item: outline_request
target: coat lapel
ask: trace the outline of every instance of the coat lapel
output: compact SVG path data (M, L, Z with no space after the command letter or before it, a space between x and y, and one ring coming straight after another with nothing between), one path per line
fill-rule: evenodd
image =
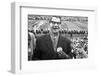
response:
M56 48L61 47L62 47L63 44L61 43L63 42L61 36L59 35L57 46Z
M51 39L50 35L51 34L47 35L46 45L48 45L47 48L48 46L49 50L54 51L53 43ZM61 39L62 41L60 34L59 36L56 49L56 51L58 47L62 47L62 43Z
M61 39L59 38L61 38L59 34L59 36L57 46L58 48L60 45L61 40L60 42Z
M46 45L48 45L48 47L50 50L54 50L53 47L53 43L51 39L50 34L46 36L48 37L47 38Z

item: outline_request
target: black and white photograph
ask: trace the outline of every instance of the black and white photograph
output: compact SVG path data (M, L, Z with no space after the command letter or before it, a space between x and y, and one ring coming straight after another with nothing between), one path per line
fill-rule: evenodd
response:
M51 60L74 59L83 59L88 58L88 17L86 16L68 16L52 15L40 15L32 14L28 14L27 17L28 25L27 23L28 30L27 28L28 34L28 52L28 61L46 60Z

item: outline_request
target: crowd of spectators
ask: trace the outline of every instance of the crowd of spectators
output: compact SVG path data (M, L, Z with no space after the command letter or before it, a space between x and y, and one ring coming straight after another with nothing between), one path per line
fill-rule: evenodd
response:
M74 58L78 59L76 58L87 58L88 56L88 39L85 35L85 37L76 37L75 39L75 37L71 39L72 43L72 50L74 57Z
M81 35L88 34L88 32L87 31L83 31L79 30L81 31L75 30L70 30L72 31L64 30L60 30L59 33L62 34L69 34L71 36L74 34ZM48 34L49 32L49 30L44 30L40 29L42 30L36 30L36 32L34 33L39 34ZM32 32L34 32L33 30Z

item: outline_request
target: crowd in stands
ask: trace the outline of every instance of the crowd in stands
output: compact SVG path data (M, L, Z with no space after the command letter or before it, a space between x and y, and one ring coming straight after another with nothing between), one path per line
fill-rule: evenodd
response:
M62 34L71 34L69 35L75 34L79 34L77 35L84 34L88 34L88 32L87 31L83 31L79 30L81 31L73 30L69 31L65 30L60 30L59 33ZM36 30L36 32L34 33L39 34L48 34L49 32L49 30ZM33 30L32 32L34 32Z
M76 58L87 58L88 56L88 38L87 37L83 37L79 38L81 37L75 37L77 38L73 38L71 39L72 43L72 51L74 55L75 53L74 58L78 59Z

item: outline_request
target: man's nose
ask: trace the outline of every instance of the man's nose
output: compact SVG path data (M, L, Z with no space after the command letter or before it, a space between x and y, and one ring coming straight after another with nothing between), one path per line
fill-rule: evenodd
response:
M56 24L55 22L55 26L58 26L57 22Z

